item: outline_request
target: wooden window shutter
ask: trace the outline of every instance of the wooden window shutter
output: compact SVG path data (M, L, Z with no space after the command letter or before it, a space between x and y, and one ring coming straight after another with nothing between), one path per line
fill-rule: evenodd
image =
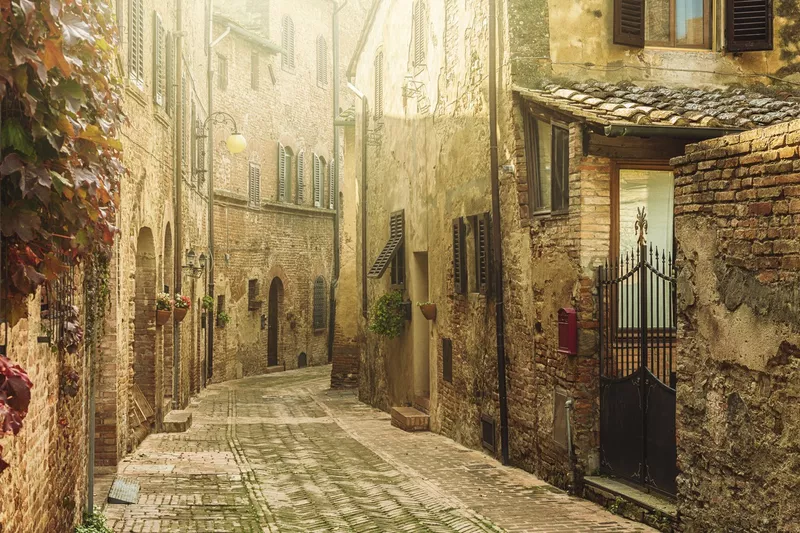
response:
M466 262L465 251L466 253L465 238L465 228L463 219L459 217L453 220L452 226L453 238L453 264L454 290L456 294L465 294L467 291L467 281Z
M381 278L404 244L404 212L402 210L391 214L390 219L390 224L389 239L370 269L368 273L368 277L373 278Z
M490 294L491 278L491 255L492 253L490 235L490 217L489 213L485 213L477 218L477 244L476 248L477 270L477 282L479 293L485 295Z
M329 167L329 209L334 209L335 199L335 181L336 177L335 166L332 161Z
M222 90L226 90L228 85L228 64L227 57L218 54L218 87Z
M552 126L552 160L551 207L553 212L564 211L568 209L569 205L569 131L563 127Z
M305 175L304 150L301 150L297 157L297 202L300 204L304 203L305 199Z
M206 167L206 150L205 141L206 137L204 137L202 131L203 121L200 117L194 122L196 161L196 168L198 172L198 183L204 183L204 174Z
M171 117L174 111L175 89L175 54L174 50L175 46L174 37L172 33L166 35L166 68L166 111Z
M251 55L251 88L254 90L258 90L260 85L260 57L258 52L253 52Z
M182 100L181 105L180 116L182 133L181 137L182 155L184 165L188 160L187 149L187 111L188 89L187 79L185 73L182 74L181 90Z
M260 203L260 167L254 163L250 163L249 168L248 191L249 202L251 206L258 207Z
M443 363L442 367L443 371L443 381L452 383L452 340L448 338L442 338L442 353Z
M327 44L323 36L319 36L317 40L317 84L324 87L327 83Z
M613 43L618 44L642 48L645 42L645 0L614 0L614 36Z
M295 45L294 24L291 18L285 15L282 22L282 47L284 50L282 57L282 67L289 69L295 69Z
M191 110L190 121L188 125L190 140L189 148L190 152L190 163L192 174L191 178L194 179L194 174L197 168L197 153L196 149L197 145L196 138L196 131L195 127L196 121L196 104L194 100L191 101Z
M322 197L322 193L321 189L322 185L322 176L321 161L318 155L314 154L313 157L313 197L314 207L321 207Z
M374 115L375 119L380 119L383 115L383 52L379 51L376 55L374 62L375 82L375 106Z
M324 329L326 325L325 294L325 280L321 277L319 277L315 280L313 294L314 298L313 305L313 321L314 329L317 330Z
M423 0L418 0L413 7L413 18L412 23L413 29L414 51L414 66L424 65L425 61L425 6Z
M164 32L161 16L156 12L154 15L154 29L153 58L154 66L153 77L154 99L155 103L161 107L164 103Z
M129 72L129 76L132 80L142 84L144 77L144 11L143 0L130 0L129 8L130 12L129 23L129 62L128 66Z
M278 143L278 201L286 201L286 156L286 148L280 143Z
M762 51L773 49L773 0L726 0L726 34L727 50L731 52Z

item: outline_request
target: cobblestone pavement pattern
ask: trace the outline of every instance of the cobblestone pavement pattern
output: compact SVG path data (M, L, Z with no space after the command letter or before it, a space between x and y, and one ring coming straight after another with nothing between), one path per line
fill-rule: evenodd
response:
M105 511L115 532L328 532L470 532L493 531L602 532L654 531L645 526L624 520L587 501L571 497L519 469L504 467L481 452L470 450L434 433L409 434L392 427L388 415L358 402L353 392L328 391L329 367L318 367L223 383L209 387L192 403L193 425L185 434L151 434L134 454L119 465L118 476L141 483L140 499L136 505L107 505Z

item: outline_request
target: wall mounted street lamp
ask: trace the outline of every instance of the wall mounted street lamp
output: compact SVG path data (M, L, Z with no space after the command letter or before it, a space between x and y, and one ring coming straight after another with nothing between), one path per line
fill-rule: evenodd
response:
M238 130L235 119L229 113L222 111L218 111L207 117L203 124L200 137L204 139L207 135L207 131L210 125L221 125L226 123L230 123L232 127L232 133L226 138L226 146L229 152L234 155L241 153L247 148L247 142L245 137Z
M186 257L186 264L182 267L190 277L197 278L201 277L206 268L206 258L205 254L200 254L199 259L193 249L187 252Z

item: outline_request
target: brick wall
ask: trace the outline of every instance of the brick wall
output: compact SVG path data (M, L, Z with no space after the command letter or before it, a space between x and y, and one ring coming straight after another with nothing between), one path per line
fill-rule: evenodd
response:
M800 396L800 317L798 313L800 270L800 121L690 145L686 155L672 160L676 172L675 223L679 252L679 328L677 410L679 511L688 531L796 531L800 505L797 498L800 421L797 408Z

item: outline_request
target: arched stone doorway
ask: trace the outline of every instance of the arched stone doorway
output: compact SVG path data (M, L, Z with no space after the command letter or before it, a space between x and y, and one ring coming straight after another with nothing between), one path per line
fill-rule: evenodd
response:
M271 283L269 292L268 315L268 367L278 366L278 359L280 332L279 318L281 311L283 296L283 284L279 277L274 277Z
M136 251L136 273L134 279L134 325L133 354L133 385L130 424L132 434L132 446L136 446L149 432L155 419L156 400L156 335L155 312L156 284L156 258L153 234L150 228L144 227L139 230Z
M162 358L163 362L162 371L162 388L165 401L172 398L173 357L172 355L173 349L173 321L171 318L162 328L163 349ZM168 223L165 230L163 253L161 262L163 286L159 290L173 295L174 289L174 258L172 242L171 228Z

